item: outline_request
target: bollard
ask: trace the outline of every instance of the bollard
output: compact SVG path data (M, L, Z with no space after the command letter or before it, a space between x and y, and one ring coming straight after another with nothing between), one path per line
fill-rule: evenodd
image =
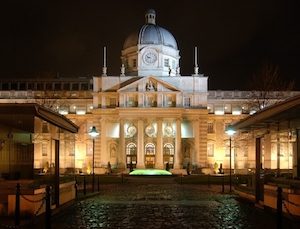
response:
M50 187L48 184L46 187L46 204L45 221L45 228L47 229L51 229L51 200Z
M100 189L100 178L98 174L97 181L97 190L99 193Z
M208 187L210 187L210 174L208 174Z
M86 179L84 175L83 180L83 187L84 185L83 190L83 194L86 195Z
M21 184L17 183L16 188L16 194L15 209L15 225L18 226L20 225L20 185Z
M222 175L222 193L224 193L224 175Z
M78 183L76 175L75 177L75 197L77 200L78 196Z
M277 192L277 228L280 229L282 228L282 188L280 187L278 187Z

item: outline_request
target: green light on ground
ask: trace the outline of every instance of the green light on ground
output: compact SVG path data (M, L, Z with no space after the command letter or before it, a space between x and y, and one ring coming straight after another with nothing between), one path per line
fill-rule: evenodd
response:
M129 173L129 175L172 175L172 173L168 172L170 171L155 169L139 169L135 170Z

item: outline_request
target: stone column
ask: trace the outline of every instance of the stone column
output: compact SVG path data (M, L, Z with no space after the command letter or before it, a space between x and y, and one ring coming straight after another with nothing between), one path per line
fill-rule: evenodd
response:
M124 120L121 119L120 122L120 140L118 160L118 167L121 168L126 168L126 159L125 146L125 142L124 125Z
M163 161L163 143L162 126L162 121L163 120L159 119L157 121L157 142L156 159L155 168L162 169L164 168Z
M181 153L182 155L181 148L181 119L177 119L176 122L176 131L175 148L174 165L174 169L180 169L181 167L182 162L181 161Z
M199 165L199 120L197 119L195 120L193 120L193 125L194 141L194 148L193 155L191 155L191 164L194 165L194 164Z
M143 120L138 120L138 135L137 152L137 168L141 168L141 169L145 168L144 150L144 125Z
M101 119L101 132L100 136L101 146L101 155L100 157L101 167L105 167L107 164L109 159L108 156L107 148L106 143L106 124L107 120L103 119Z

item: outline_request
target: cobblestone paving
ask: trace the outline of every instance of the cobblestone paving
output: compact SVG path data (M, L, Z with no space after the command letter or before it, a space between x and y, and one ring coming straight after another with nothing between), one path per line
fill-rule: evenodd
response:
M154 229L163 228L206 228L276 228L276 221L275 216L258 209L247 203L236 200L235 196L220 193L220 187L210 187L197 185L163 184L146 184L131 183L127 184L103 185L102 184L100 194L91 198L80 201L54 218L53 227L54 229L65 228L132 228ZM287 221L284 228L294 228Z

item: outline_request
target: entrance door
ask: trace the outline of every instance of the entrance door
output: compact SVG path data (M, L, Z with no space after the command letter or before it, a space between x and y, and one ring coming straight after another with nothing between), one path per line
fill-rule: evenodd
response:
M126 160L127 168L136 168L137 158L137 148L135 143L129 143L126 148Z
M152 143L147 143L145 147L145 167L148 168L154 168L155 164L155 145Z
M168 164L169 165L168 168L173 168L174 164L174 148L173 144L169 143L167 143L164 145L163 152L163 160L165 167Z

